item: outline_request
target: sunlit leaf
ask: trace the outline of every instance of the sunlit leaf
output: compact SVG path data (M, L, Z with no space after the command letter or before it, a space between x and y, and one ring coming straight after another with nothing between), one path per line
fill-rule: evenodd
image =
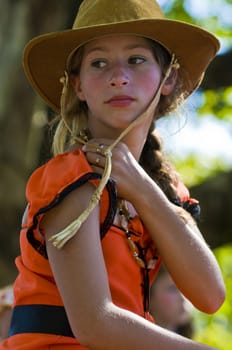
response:
M206 315L202 313L197 311L194 313L195 325L196 332L195 333L195 339L209 345L214 346L221 350L231 350L232 346L232 292L231 294L232 286L232 244L229 244L222 247L215 249L214 253L222 271L226 287L227 295L226 299L222 307L213 315Z

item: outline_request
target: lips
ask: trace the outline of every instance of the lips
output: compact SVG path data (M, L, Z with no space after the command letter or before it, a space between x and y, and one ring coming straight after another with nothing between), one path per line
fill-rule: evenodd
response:
M123 107L131 105L135 100L133 97L126 95L116 95L118 96L113 96L113 97L106 101L106 103L112 106Z

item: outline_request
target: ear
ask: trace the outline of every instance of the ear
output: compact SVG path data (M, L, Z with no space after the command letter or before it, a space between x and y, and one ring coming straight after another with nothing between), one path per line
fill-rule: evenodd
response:
M163 95L169 95L173 90L175 86L177 80L178 74L178 73L177 69L172 69L172 70L169 76L166 80L162 88L161 93Z
M84 94L82 90L80 77L76 75L71 75L70 80L70 82L77 96L81 101L85 101L85 99Z

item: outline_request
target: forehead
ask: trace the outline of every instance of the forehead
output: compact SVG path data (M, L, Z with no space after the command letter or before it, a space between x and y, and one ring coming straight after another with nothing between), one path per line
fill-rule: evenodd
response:
M113 35L110 35L98 38L91 41L85 44L84 48L84 52L87 53L96 50L101 50L106 51L111 49L112 48L118 47L127 49L131 49L139 47L147 48L151 49L151 40L140 36L123 34L117 34Z

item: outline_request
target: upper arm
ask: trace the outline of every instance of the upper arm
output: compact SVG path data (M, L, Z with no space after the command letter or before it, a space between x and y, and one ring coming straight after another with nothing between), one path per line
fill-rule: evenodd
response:
M71 239L59 250L53 246L49 239L54 234L62 230L71 222L79 216L87 206L93 192L94 188L91 184L87 183L71 193L56 207L49 211L43 219L40 226L45 233L46 244L49 261L52 269L57 286L63 300L66 311L74 334L79 336L82 334L89 331L94 320L104 308L105 303L111 299L109 288L107 275L101 245L99 226L99 205L96 206L87 219L81 226L75 236Z

